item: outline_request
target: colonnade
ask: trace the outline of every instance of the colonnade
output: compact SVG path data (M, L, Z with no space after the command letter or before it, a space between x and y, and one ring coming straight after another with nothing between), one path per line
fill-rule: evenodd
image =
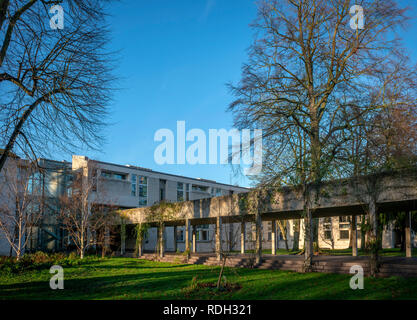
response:
M192 224L192 219L185 219L185 228L184 232L185 250L188 254L197 253L197 228L198 224ZM255 259L257 264L262 261L262 219L260 214L257 214L253 222L255 223ZM311 223L311 215L305 218L305 236L304 234L306 263L311 263L313 251L313 239ZM219 216L214 218L215 230L215 252L218 260L221 260L222 244L222 235L223 217ZM408 212L405 231L406 251L406 257L412 257L411 232L411 212ZM162 258L165 253L165 231L166 225L163 223L157 226L157 232L158 238L157 245L159 245L159 253ZM277 223L276 219L268 219L272 222L271 239L271 251L273 255L276 255L278 247L277 228ZM240 253L245 255L246 249L246 221L240 222ZM357 218L353 215L352 256L358 256L357 241ZM173 240L174 252L177 252L177 228L180 224L174 225ZM125 236L121 237L121 253L124 254L125 250ZM143 249L141 244L139 250L139 255L142 255Z

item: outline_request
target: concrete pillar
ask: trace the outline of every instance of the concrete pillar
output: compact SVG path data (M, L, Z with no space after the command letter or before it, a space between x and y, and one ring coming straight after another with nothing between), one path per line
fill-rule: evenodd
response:
M277 251L277 235L276 230L277 232L276 220L272 220L271 223L272 224L271 229L272 227L271 234L271 253L274 255L276 255Z
M126 236L126 227L125 223L122 223L121 226L121 232L120 230L121 238L121 252L120 252L122 256L125 254Z
M193 225L192 228L192 252L195 253L197 252L197 245L196 238L197 226Z
M304 267L304 271L308 272L312 270L313 247L312 220L312 213L310 209L307 209L306 216L304 220L305 224L304 229L305 227L305 238L304 236L305 242L304 250L305 254Z
M255 250L255 263L257 263L257 264L262 262L262 221L260 213L256 213L255 216L256 237Z
M352 256L356 257L358 255L357 252L357 219L356 215L353 215L352 218L352 229L351 227L352 233Z
M241 222L241 254L245 254L245 240L246 226L245 222Z
M222 242L221 244L222 228L222 224L221 217L216 217L216 238L215 245L217 260L220 261L221 259L221 248Z
M164 238L165 231L165 227L163 223L162 223L158 229L159 233L159 246L160 256L161 258L164 257L165 251L165 236Z
M177 252L177 226L174 226L173 229L173 248L174 252Z
M406 256L406 257L411 258L412 256L411 237L411 213L410 211L406 213L406 218L405 237Z
M190 250L190 243L189 238L190 224L190 220L188 219L186 219L185 228L185 250L188 254L189 256Z

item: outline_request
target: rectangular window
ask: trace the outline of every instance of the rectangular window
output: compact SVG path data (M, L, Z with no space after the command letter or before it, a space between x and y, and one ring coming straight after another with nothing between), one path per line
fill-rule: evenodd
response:
M102 177L107 178L112 178L112 174L110 172L102 171L101 174Z
M344 240L348 240L350 232L349 233L350 225L349 216L342 216L340 217L339 218L339 239Z
M126 174L116 173L114 172L102 171L101 174L102 177L111 179L120 180L126 180Z
M137 184L137 179L136 175L132 175L131 178L131 196L136 196Z
M200 230L200 234L199 232L200 237L199 237L200 239L198 240L204 241L208 241L209 239L209 231L207 230Z
M126 180L126 175L120 174L115 173L114 175L113 173L113 178L119 180Z
M328 230L324 230L324 239L327 240L331 240L332 238L332 232Z
M201 192L206 192L208 191L208 187L204 186L192 185L192 191Z
M146 206L147 204L147 177L142 176L138 176L138 180L139 184L138 183L139 202L139 206Z
M184 241L184 230L178 229L177 230L176 239L181 242Z
M199 225L197 231L197 240L202 241L209 241L209 225Z
M30 177L28 183L28 191L30 194L37 195L41 195L42 191L43 177L41 173L37 172L34 172Z
M177 201L184 201L184 184L179 182L177 184Z
M92 190L93 192L97 192L97 169L94 168L92 171Z
M340 230L340 239L343 240L348 240L349 238L349 230Z
M330 217L326 217L328 218L324 218L323 226L324 232L324 239L327 240L331 240L332 238L332 221Z
M185 189L186 195L185 193L186 197L185 200L188 201L190 200L189 193L190 189L189 191L189 184L185 184Z

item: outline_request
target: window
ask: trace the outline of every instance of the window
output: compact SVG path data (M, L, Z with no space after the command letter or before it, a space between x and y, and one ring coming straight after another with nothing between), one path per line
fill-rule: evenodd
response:
M67 196L70 197L72 196L72 188L73 180L74 178L72 174L66 174L64 177L64 185L65 191Z
M180 229L177 229L176 239L181 242L184 241L184 230Z
M113 179L122 180L126 180L126 175L120 174L115 173L114 175L113 173Z
M107 178L112 178L112 174L108 172L102 171L101 174L102 177Z
M139 188L139 206L146 206L147 204L147 177L141 176L139 176L138 179L139 185L138 190Z
M213 197L221 196L222 194L222 189L218 188L216 188L212 187L211 189L211 193Z
M200 241L209 241L209 225L199 225L197 231L197 240Z
M160 202L165 201L165 196L166 184L166 180L160 179L159 182L159 188Z
M92 190L93 192L97 192L97 169L94 168L92 171Z
M202 192L206 192L208 191L208 187L195 185L192 185L192 191Z
M132 175L131 178L131 196L136 196L137 184L137 177L136 175Z
M105 171L102 171L101 174L102 177L111 179L120 180L126 180L126 174L117 173Z
M208 241L209 239L209 230L200 230L199 235L199 240L202 241Z
M349 217L347 216L343 216L339 217L339 239L344 240L348 240L349 238L349 232L350 226Z
M331 240L332 238L332 222L331 218L327 217L329 218L325 218L323 222L324 235L324 239L327 240Z
M190 189L189 188L189 184L185 184L186 199L184 200L188 201L190 200L189 193Z
M40 195L42 190L42 184L43 178L41 173L37 172L35 172L30 176L28 184L28 192L31 194L36 195Z
M340 230L340 239L343 240L348 240L349 238L349 230Z
M184 201L184 184L179 182L177 184L177 201Z

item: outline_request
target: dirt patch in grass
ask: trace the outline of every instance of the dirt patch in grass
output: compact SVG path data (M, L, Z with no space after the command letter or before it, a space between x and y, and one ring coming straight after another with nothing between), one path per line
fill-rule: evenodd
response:
M238 291L243 287L238 283L228 283L222 284L218 289L216 283L206 283L198 283L191 285L193 286L188 287L183 290L183 294L185 298L206 297L214 297L226 294L230 294Z

